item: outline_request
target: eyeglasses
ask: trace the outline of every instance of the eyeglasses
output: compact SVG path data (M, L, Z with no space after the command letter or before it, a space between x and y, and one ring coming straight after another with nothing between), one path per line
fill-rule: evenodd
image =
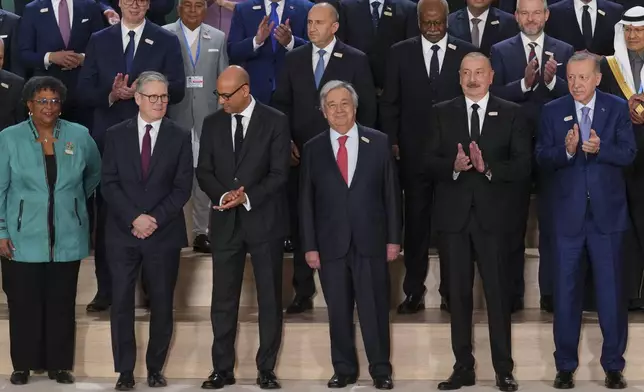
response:
M233 96L245 86L249 84L245 83L241 85L236 89L236 90L231 93L221 93L216 90L212 93L218 98L216 99L222 98L226 101L229 101L232 97Z
M148 5L150 2L150 0L122 0L124 5L131 6L135 3L137 3L138 6L142 7Z
M148 98L149 102L151 103L155 103L159 101L159 99L160 99L162 103L168 103L169 101L169 96L168 94L160 95L149 95L141 93L138 93L141 95Z
M44 98L36 100L36 99L32 100L32 102L33 102L40 105L45 106L49 104L54 105L52 106L57 106L62 104L62 100L58 98L49 99Z

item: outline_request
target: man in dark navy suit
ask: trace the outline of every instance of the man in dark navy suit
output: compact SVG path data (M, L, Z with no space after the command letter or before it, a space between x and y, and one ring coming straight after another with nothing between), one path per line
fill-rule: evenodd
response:
M20 17L17 15L7 11L0 9L0 37L4 42L5 49L4 52L4 64L1 68L20 76L24 77L24 69L21 65L18 50L18 30L20 22Z
M187 82L184 71L180 44L176 35L144 19L149 5L149 0L121 0L120 4L123 15L120 23L93 34L87 46L86 58L79 77L78 88L79 96L94 112L91 133L102 152L106 129L112 126L135 116L138 110L134 98L137 77L144 71L156 71L165 75L169 82L169 97L171 104L178 103L183 99ZM88 311L100 311L108 308L111 300L111 286L109 270L105 260L104 237L103 233L104 225L100 223L103 215L99 212L96 238L97 238L95 257L98 291L94 301L88 305ZM101 204L99 197L96 204Z
M2 69L3 61L4 46L3 39L0 37L0 101L2 104L0 107L0 131L10 126L17 124L25 119L26 111L24 105L21 101L22 90L24 85L24 79L6 70Z
M402 221L398 181L387 135L355 123L359 96L350 84L342 81L328 81L321 90L320 103L330 128L305 143L302 159L299 206L302 246L308 266L319 270L321 284L328 308L331 344L331 352L334 374L328 383L328 388L341 388L356 382L359 368L356 353L354 329L354 304L357 304L360 325L369 364L369 371L376 389L392 389L389 326L389 279L388 262L396 260L400 252Z
M466 8L451 13L448 18L448 33L452 36L471 43L477 47L482 54L489 55L491 46L499 42L516 35L519 31L516 21L512 15L491 6L492 0L468 0Z
M554 319L555 362L557 371L554 388L567 389L574 387L573 375L578 366L578 344L580 336L584 280L581 253L587 251L593 274L599 323L604 338L600 362L606 374L605 384L608 389L622 389L627 387L622 372L625 366L624 352L626 348L628 327L627 302L623 285L622 252L622 235L630 226L623 169L632 163L636 155L636 145L627 102L620 98L596 90L601 78L599 57L583 52L574 55L567 64L567 77L570 94L549 103L543 109L535 152L537 162L553 180L552 189L549 194L553 217L555 266Z
M167 23L166 18L173 10L175 6L175 0L150 0L150 5L148 10L146 16L149 21L163 27ZM122 13L120 6L120 0L94 0L101 3L103 7L109 7L115 10L114 18L116 22L112 23L110 20L110 24L118 23L118 18Z
M543 104L567 93L564 65L574 52L571 45L548 36L543 32L549 13L545 0L520 0L515 15L521 31L518 35L492 46L491 51L491 61L494 72L494 83L491 89L492 93L504 99L520 104L527 119L532 132L536 131L539 113ZM522 201L515 214L517 230L510 237L509 277L514 283L514 289L510 292L513 312L523 309L524 287L525 237L530 199L533 182L531 178L522 183L515 184ZM539 267L539 280L543 310L552 311L552 259L550 253L550 220L552 215L546 204L548 187L548 178L538 177L539 239L540 262Z
M307 16L312 4L305 0L247 0L236 5L231 23L230 32L228 36L228 54L231 63L243 66L250 75L253 96L262 103L268 104L276 87L277 77L284 61L285 55L295 48L307 43L306 34Z
M612 55L614 51L613 44L615 24L620 20L624 9L621 5L609 0L563 0L549 7L550 15L545 28L546 33L552 37L571 44L576 51L587 50L598 55Z

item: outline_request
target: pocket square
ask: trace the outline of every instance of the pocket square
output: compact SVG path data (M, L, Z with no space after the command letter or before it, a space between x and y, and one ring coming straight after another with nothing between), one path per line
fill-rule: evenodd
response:
M89 21L89 19L82 19L81 23L85 23Z
M564 120L565 121L567 122L573 120L573 116L570 115L570 116L565 117Z

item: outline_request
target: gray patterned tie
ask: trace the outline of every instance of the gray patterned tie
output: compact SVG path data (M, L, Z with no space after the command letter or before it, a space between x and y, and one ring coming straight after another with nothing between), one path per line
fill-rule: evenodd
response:
M476 47L480 47L480 33L478 25L481 21L481 19L477 18L473 18L471 19L472 25L471 37L472 39L472 44L476 46Z

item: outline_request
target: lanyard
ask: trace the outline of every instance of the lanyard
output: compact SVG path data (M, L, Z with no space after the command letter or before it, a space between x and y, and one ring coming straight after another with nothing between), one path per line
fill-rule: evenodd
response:
M191 46L188 41L182 23L180 23L180 27L181 27L184 38L192 66L193 66L193 72L196 71L196 65L199 59L200 55L201 37L200 38L201 30L197 36L198 44L197 49L196 58L193 58L192 53Z

